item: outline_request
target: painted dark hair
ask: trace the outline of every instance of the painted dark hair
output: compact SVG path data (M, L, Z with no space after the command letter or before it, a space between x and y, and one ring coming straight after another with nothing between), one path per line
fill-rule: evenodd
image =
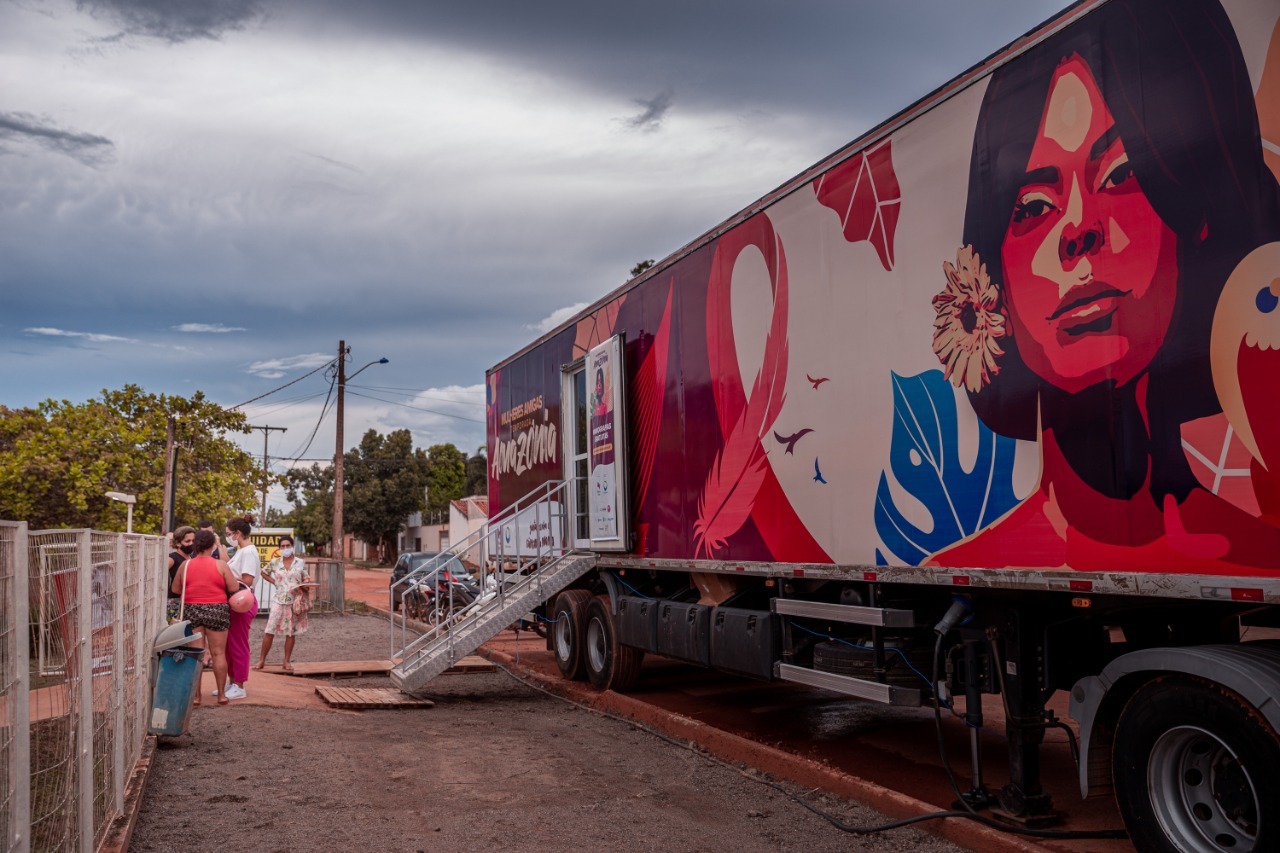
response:
M244 516L231 519L226 523L226 528L231 531L246 537L250 535L254 519L252 515L246 515Z
M1280 238L1280 189L1264 162L1251 82L1229 19L1216 0L1171 0L1159 3L1113 0L994 73L981 105L972 151L963 243L975 247L995 283L1005 287L1001 248L1048 97L1050 81L1062 61L1076 55L1087 64L1112 115L1140 188L1178 240L1178 295L1168 336L1149 368L1148 402L1152 433L1177 431L1179 424L1220 411L1213 388L1208 351L1213 314L1225 279L1244 255L1261 244ZM1035 439L1038 399L1066 394L1042 381L1023 363L1015 337L1003 338L999 372L988 387L968 395L979 417L996 432L1022 439ZM1097 410L1090 402L1107 407L1117 390L1110 380L1075 397L1081 417ZM1047 404L1057 413L1073 407Z

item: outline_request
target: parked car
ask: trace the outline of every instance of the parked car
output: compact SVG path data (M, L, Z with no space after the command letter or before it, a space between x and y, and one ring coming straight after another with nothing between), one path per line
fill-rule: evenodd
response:
M390 581L393 599L392 604L393 610L400 609L404 587L397 588L394 586L408 574L439 555L439 552L410 551L401 553L392 570Z

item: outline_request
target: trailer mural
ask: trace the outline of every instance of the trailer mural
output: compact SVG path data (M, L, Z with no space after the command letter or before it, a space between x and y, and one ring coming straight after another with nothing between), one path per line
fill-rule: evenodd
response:
M560 369L615 333L625 335L634 553L681 559L1256 574L1280 570L1280 409L1271 361L1280 359L1280 188L1280 41L1274 4L1192 0L1157 5L1111 0L859 151L835 156L800 186L489 373L490 498L504 507L544 480L565 476L560 440Z

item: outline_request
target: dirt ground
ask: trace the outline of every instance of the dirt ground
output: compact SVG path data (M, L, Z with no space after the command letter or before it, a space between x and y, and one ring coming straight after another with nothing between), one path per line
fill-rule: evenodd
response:
M382 851L577 850L752 852L786 850L954 851L959 847L910 828L862 839L842 832L776 790L639 729L541 693L501 672L442 676L429 685L432 709L339 712L233 704L197 708L189 736L160 741L131 850L162 851L223 847L238 851L376 850ZM296 661L377 659L387 657L388 622L375 616L313 616L311 632L299 638ZM885 820L867 808L788 787L817 807L851 824L872 824ZM390 686L387 678L341 679L343 686ZM252 644L256 656L264 619L257 619ZM268 662L281 660L277 646Z

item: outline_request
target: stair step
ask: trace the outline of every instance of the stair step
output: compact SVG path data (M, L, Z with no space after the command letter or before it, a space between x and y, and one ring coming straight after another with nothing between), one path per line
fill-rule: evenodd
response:
M924 704L922 689L891 685L834 673L820 671L779 662L776 666L776 675L780 679L825 689L868 700L896 706L918 707Z
M837 622L896 628L906 628L915 626L914 613L909 610L843 605L832 603L775 598L772 602L773 610L779 614L821 619Z
M438 636L431 636L417 649L412 644L403 651L404 660L390 671L392 683L405 693L412 693L474 651L485 642L507 628L523 615L546 601L595 566L595 555L570 555L529 578L536 578L521 589L506 592L504 599L493 598L480 609L459 620Z

